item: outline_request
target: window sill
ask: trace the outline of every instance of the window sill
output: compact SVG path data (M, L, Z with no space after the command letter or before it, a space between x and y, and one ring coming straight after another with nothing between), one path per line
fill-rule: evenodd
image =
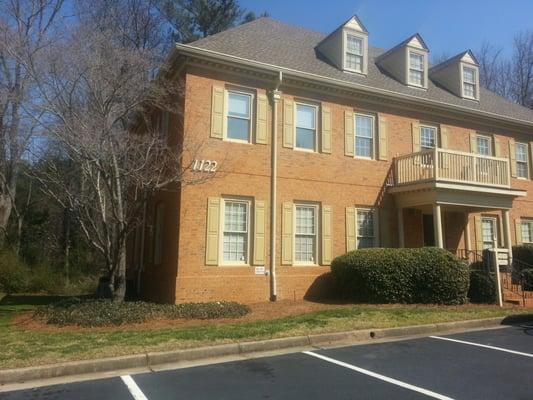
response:
M359 156L357 156L357 155L353 157L355 158L353 159L366 160L370 161L374 161L377 160L373 157Z
M241 264L232 263L230 264L219 264L218 267L224 267L222 268L230 267L228 268L246 267L250 267L250 264L245 263Z
M318 151L316 150L308 149L304 148L300 148L295 146L294 145L293 150L308 153L317 153L318 155Z
M249 139L248 141L236 139L229 138L225 137L223 140L227 142L237 143L244 144L252 144L252 143Z

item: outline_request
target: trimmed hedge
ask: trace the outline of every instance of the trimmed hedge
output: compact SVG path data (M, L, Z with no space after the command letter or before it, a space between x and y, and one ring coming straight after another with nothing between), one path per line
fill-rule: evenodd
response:
M515 269L520 270L533 267L533 245L528 244L524 245L517 245L512 247L513 259L519 262L514 265Z
M114 302L110 300L98 299L83 300L79 298L70 298L53 304L37 308L33 315L48 324L63 326L68 325L76 325L84 327L97 327L138 323L159 319L212 319L241 317L250 312L250 307L234 302L185 303L176 305L151 303L139 301L131 302Z
M451 253L442 249L428 247L412 249L378 248L357 250L345 254L334 259L331 266L332 275L337 289L343 298L358 302L379 303L407 303L462 304L466 302L469 283L469 272L467 264L456 257Z
M521 271L523 279L523 290L533 291L533 269L531 268L527 268L529 269L524 269Z
M497 286L496 283L495 278L486 272L477 270L472 270L470 273L470 284L468 292L468 297L471 303L485 303L490 304L495 303L496 299Z

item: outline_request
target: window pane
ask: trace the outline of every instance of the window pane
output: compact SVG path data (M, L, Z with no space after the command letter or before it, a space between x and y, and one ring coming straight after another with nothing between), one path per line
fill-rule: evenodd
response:
M296 261L303 262L314 262L314 247L315 249L314 240L315 240L314 236L298 236L297 234L295 242L295 257Z
M528 168L527 163L521 162L517 162L517 176L523 178L527 178L528 176Z
M297 108L296 125L298 127L310 129L315 129L316 113L316 108L312 106L303 105L297 104Z
M488 138L484 137L478 137L480 136L476 137L477 149L477 154L484 155L490 155L490 141Z
M360 115L356 115L356 136L371 138L373 137L373 118L369 116Z
M522 241L525 243L530 243L533 241L532 234L532 223L530 222L523 222L521 223Z
M247 235L243 233L231 233L225 232L223 240L223 253L224 261L233 261L246 262Z
M483 246L484 248L488 248L492 247L493 243L493 239L495 234L495 221L492 219L488 218L484 218L483 220L482 218L482 230Z
M362 55L363 47L363 40L360 38L351 35L347 35L347 51L351 53L353 53L357 55Z
M374 246L374 216L373 211L369 210L357 210L357 226L358 248L366 248Z
M424 56L416 53L410 52L410 68L413 69L420 71L423 71L424 67Z
M517 143L515 146L516 160L522 162L527 162L527 146L521 143Z
M315 208L311 207L297 206L296 209L296 234L314 234L315 224Z
M463 87L464 95L464 96L469 97L475 97L475 85L467 83L464 83Z
M315 131L307 129L300 128L296 128L296 147L311 150L315 150Z
M236 118L228 116L228 121L227 134L227 138L247 141L249 140L250 124L249 119Z
M350 53L346 53L346 68L360 72L362 71L362 56L355 55Z
M315 247L316 249L315 241L316 237L315 236L315 214L316 208L307 206L297 206L296 211L295 247L295 260L302 262L313 262L315 258Z
M427 127L422 127L420 128L421 140L421 147L424 149L436 148L436 130L435 128Z
M411 70L409 72L409 83L412 84L422 86L423 84L423 71Z
M224 261L232 261L247 262L247 255L248 229L247 224L248 204L244 202L228 201L224 201L224 222L223 245L223 257Z
M473 84L477 83L475 81L475 70L471 68L465 67L463 69L463 81L467 83Z
M250 96L248 95L230 92L229 91L228 98L228 115L244 118L250 118Z
M355 141L356 149L356 154L357 156L366 157L372 157L372 139L357 137L356 138L356 143Z
M225 204L224 227L224 231L243 232L247 232L247 203L241 202L234 202L226 201Z

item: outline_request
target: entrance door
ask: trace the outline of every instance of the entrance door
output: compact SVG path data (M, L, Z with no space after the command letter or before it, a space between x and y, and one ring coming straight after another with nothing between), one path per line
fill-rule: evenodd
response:
M424 246L435 246L434 226L433 221L433 215L429 214L423 214L423 226L424 242Z
M482 217L482 231L483 249L488 249L493 247L493 242L496 235L496 224L497 226L496 218L492 217Z

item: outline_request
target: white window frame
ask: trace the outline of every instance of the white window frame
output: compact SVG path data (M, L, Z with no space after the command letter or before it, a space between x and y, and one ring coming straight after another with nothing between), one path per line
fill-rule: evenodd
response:
M355 231L357 249L359 249L360 238L372 238L372 246L364 248L374 248L379 247L379 233L378 216L378 212L377 208L371 207L356 207L356 222L355 226L356 232ZM359 236L359 212L368 212L372 213L372 226L373 236Z
M293 148L298 151L301 151L314 153L318 152L319 141L318 126L318 118L319 106L316 104L306 102L298 101L294 101L294 137L293 141L294 145ZM298 111L298 106L310 107L314 108L314 112L315 116L314 121L315 126L314 131L315 138L314 143L314 149L303 148L297 146L297 131L298 125L297 121L298 121L297 115ZM302 129L308 129L307 127Z
M315 266L319 265L318 260L319 255L318 252L319 244L320 236L319 238L320 230L318 224L319 220L318 216L319 210L319 205L314 203L298 202L293 204L293 260L294 258L293 265L300 266ZM314 234L297 234L297 207L314 208ZM314 236L314 252L312 261L300 261L296 260L296 238L298 235L305 236Z
M224 92L225 99L224 100L224 117L223 138L225 141L248 144L251 144L254 130L254 105L255 97L253 92L247 90L231 88L226 88ZM249 96L250 100L249 109L250 116L249 119L249 125L248 140L244 140L233 138L228 137L228 129L229 109L229 94L232 93L242 95ZM232 116L231 118L246 119L241 117Z
M252 207L251 209L252 202L250 199L235 197L224 197L221 199L219 233L220 231L219 240L219 265L224 266L250 266L250 252L251 246L250 242L251 234L251 217ZM246 259L241 261L235 260L224 261L224 244L225 222L225 210L227 202L236 203L241 203L246 204L247 208L246 221Z
M484 221L489 220L492 222L493 230L493 234L496 238L496 241L497 245L499 241L498 234L498 221L497 217L493 216L482 216L481 219L481 240L483 244L483 249L486 249L485 244L488 244L489 242L484 240L483 227ZM492 248L493 246L493 238L491 238L490 244L488 248Z
M408 62L407 75L407 79L408 85L415 87L422 88L426 88L426 55L422 52L416 51L409 49L408 52L408 57L407 64ZM411 54L422 57L422 68L420 69L414 68L411 64ZM416 83L411 81L411 73L410 75L411 70L419 72L422 74L422 80L421 84Z
M529 171L529 152L528 143L517 142L516 141L515 146L516 171L517 177L519 179L529 179L530 174ZM527 161L519 161L517 155L517 150L520 146L525 148L525 160ZM524 164L525 164L526 176L519 176L518 173L518 167L519 163Z
M533 219L521 218L520 221L520 225L522 240L523 243L527 243L529 244L533 243ZM529 227L530 235L530 241L524 240L524 233L523 235L524 229L524 225L526 225Z
M433 149L439 147L439 129L437 126L425 124L420 124L419 128L420 148L421 151ZM435 133L435 145L436 146L432 147L423 146L422 141L422 130L425 128L430 129L434 131Z
M343 57L343 69L346 71L353 72L359 74L365 74L365 64L367 55L365 54L365 50L367 46L365 44L365 40L366 40L365 36L357 34L357 33L349 31L345 31L344 34ZM361 41L362 46L361 50L361 54L354 53L348 50L348 37L351 36ZM354 68L347 68L347 53L361 58L361 71Z
M353 122L354 126L354 158L368 159L372 160L375 159L376 147L376 119L374 115L366 113L355 113ZM372 119L372 128L371 149L371 153L370 157L366 156L357 155L357 116L368 117Z
M492 156L493 154L492 137L486 135L480 134L476 134L476 154L481 155L486 155L479 152L478 139L480 139L487 140L488 144L488 152L487 156Z
M479 91L478 83L479 81L478 77L479 71L477 67L470 65L461 65L461 89L463 97L467 99L477 100ZM473 70L474 76L474 82L466 82L464 79L465 69ZM473 87L474 96L466 95L465 89L465 85L469 85Z

